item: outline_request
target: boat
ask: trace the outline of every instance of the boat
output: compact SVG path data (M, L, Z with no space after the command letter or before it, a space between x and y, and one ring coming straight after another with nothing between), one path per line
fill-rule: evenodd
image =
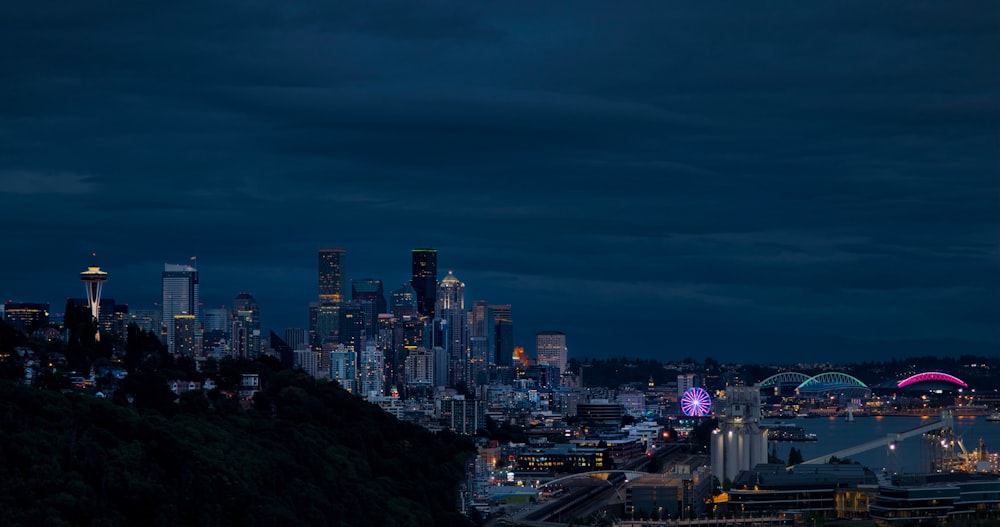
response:
M986 421L996 422L1000 422L1000 412L995 412L990 415L986 417Z
M817 436L813 433L809 433L805 432L804 428L791 423L777 423L773 424L762 424L767 430L767 437L768 441L817 441Z

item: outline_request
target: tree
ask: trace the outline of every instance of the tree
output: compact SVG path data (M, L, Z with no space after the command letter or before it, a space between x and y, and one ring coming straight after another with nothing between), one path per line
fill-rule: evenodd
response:
M793 446L789 452L788 465L795 465L800 464L804 461L803 456L800 450Z

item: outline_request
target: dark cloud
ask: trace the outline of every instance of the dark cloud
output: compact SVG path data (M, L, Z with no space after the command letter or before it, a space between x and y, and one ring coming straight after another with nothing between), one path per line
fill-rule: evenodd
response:
M828 355L905 354L905 350L980 351L1000 343L997 250L1000 149L1000 6L994 2L946 3L904 2L771 3L766 6L574 3L574 8L535 2L482 5L465 2L198 2L152 5L50 1L0 7L0 196L8 248L0 296L57 303L79 292L75 277L94 250L112 275L105 291L138 307L157 300L161 265L198 255L207 304L228 304L239 291L252 291L263 305L266 326L305 325L306 304L315 296L315 250L323 244L347 246L349 277L381 277L389 290L406 280L411 246L437 246L442 268L454 268L473 297L514 304L518 342L530 348L534 331L560 328L569 334L574 354L780 359Z

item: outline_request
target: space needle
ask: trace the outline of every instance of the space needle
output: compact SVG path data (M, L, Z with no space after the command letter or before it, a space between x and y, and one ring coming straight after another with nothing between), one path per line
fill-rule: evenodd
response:
M95 337L96 342L100 340L99 321L100 300L103 284L108 278L108 273L101 270L99 266L89 266L88 269L80 274L81 281L85 284L87 292L87 298L93 320L96 326Z

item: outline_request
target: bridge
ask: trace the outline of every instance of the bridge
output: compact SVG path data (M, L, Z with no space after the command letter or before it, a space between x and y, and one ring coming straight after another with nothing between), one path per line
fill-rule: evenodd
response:
M888 445L892 448L894 444L905 439L923 434L923 433L944 428L951 428L953 425L953 416L950 410L946 410L941 412L941 419L935 422L926 424L901 433L889 434L884 438L877 439L805 461L801 464L821 464L825 463L832 457L843 458L852 456L862 452Z

